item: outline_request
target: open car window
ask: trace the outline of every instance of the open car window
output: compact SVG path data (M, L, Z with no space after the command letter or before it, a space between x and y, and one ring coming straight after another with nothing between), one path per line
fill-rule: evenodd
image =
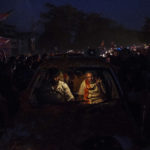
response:
M108 71L104 70L103 73L104 80L105 86L107 93L111 99L118 99L119 97L119 93L116 85L112 76Z
M81 85L81 83L85 78L85 73L88 71L92 72L95 76L96 78L101 80L102 81L102 85L104 89L103 89L105 93L106 97L108 100L119 99L120 97L120 93L117 86L116 82L113 77L109 69L97 67L81 67L79 68L70 68L70 75L71 73L73 77L74 76L73 84L74 86L72 89L73 93L76 94L78 93L80 85Z
M77 68L73 67L75 68L70 68L63 70L59 70L60 72L59 77L60 81L62 81L66 83L69 87L76 101L78 100L78 94L80 86L82 82L85 78L85 74L87 71L91 71L97 79L101 79L103 88L106 98L107 101L110 101L114 99L119 99L120 97L119 91L117 87L116 82L113 77L111 73L108 69L104 68L90 67L79 67ZM48 71L55 68L50 68L47 70L42 70L39 75L37 79L36 81L35 79L35 84L34 84L32 97L34 97L34 101L35 100L39 103L53 103L58 102L50 95L50 91L49 87L50 87L49 81L50 75L48 75Z

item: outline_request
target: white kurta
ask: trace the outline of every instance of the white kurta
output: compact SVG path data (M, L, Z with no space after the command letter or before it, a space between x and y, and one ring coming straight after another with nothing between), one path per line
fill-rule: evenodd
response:
M102 102L103 102L102 98L102 94L100 89L97 85L96 83L92 83L91 85L90 83L90 89L88 89L88 97L87 97L91 104ZM78 94L79 95L85 96L84 95L84 91L86 87L86 85L85 80L81 83L80 88Z
M74 97L69 87L65 82L61 81L60 80L55 90L54 87L51 88L57 92L68 101L71 101L69 100L74 99Z

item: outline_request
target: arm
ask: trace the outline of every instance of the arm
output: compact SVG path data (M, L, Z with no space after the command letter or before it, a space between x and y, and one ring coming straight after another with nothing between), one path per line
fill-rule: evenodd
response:
M106 91L104 87L101 79L97 79L96 82L96 83L100 90L103 95L103 97L106 93Z
M84 98L84 91L85 85L84 81L83 81L80 86L78 93L79 100L83 100Z
M67 97L67 101L75 100L74 99L74 97L69 87L65 82L64 85L65 94Z

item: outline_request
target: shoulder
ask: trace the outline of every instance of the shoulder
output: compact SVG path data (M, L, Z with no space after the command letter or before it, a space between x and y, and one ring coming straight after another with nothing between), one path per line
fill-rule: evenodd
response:
M82 84L86 84L85 80L84 80L80 83Z
M81 83L81 86L85 86L86 84L84 79Z
M96 82L97 84L101 84L102 82L102 80L101 79L97 79Z
M68 87L67 83L66 83L63 81L59 81L59 85L64 87Z
M64 85L67 84L63 81L59 80L59 83L60 85Z

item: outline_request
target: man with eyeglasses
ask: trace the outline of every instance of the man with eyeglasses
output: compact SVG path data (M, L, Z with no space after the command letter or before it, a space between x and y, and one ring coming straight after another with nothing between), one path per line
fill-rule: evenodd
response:
M104 102L104 97L105 93L106 93L104 88L102 84L102 80L98 79L95 78L92 72L88 71L90 72L86 72L85 76L85 80L83 80L80 86L79 91L78 93L79 97L80 100L84 100L87 104L95 104L99 103Z

